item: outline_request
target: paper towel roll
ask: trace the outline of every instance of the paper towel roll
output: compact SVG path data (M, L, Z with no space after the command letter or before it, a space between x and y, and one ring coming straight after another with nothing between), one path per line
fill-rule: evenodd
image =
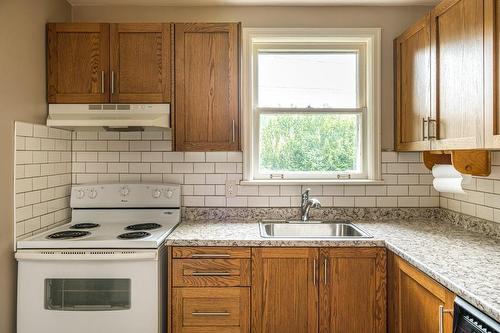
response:
M463 189L463 186L471 182L472 177L469 175L463 175L456 170L452 165L433 165L432 173L435 178L433 181L433 186L438 192L457 193L461 194L465 193Z

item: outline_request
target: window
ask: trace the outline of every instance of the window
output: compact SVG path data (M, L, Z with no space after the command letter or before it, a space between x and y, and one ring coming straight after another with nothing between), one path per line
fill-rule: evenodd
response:
M377 167L380 148L378 110L374 84L375 80L374 47L378 29L363 29L363 35L347 34L345 30L319 29L305 30L283 29L244 29L244 68L243 81L245 118L244 149L245 153L244 170L246 180L320 180L379 179L381 170Z

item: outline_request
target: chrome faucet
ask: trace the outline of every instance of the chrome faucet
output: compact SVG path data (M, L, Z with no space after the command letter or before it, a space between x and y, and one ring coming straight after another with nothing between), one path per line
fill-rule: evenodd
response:
M318 200L314 198L310 198L309 195L310 189L308 188L302 193L301 208L301 215L302 213L301 220L306 223L309 219L309 213L311 208L321 208L321 204Z

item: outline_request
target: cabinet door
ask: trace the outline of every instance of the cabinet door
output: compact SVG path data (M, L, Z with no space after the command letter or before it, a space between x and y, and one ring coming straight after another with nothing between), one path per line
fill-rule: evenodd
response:
M484 49L485 55L485 66L484 64L485 77L485 147L491 149L496 149L500 148L500 103L498 103L500 95L500 3L495 0L484 0L485 26L485 45Z
M310 248L254 248L252 252L253 267L252 278L252 333L317 333L318 328L317 321L317 306L318 296L316 283L317 277L317 267L318 250Z
M321 266L320 275L320 289L319 312L320 332L324 333L333 332L349 332L386 333L386 253L384 248L326 248L321 250L320 261Z
M408 333L439 332L439 326L440 306L443 306L443 333L452 333L452 326L453 318L449 311L453 311L454 294L409 264L399 257L392 254L389 257L389 305L390 327L389 332L394 333Z
M103 103L109 101L108 77L109 61L109 25L94 23L48 23L47 28L47 98L49 103Z
M436 121L435 127L437 139L431 143L433 150L480 148L483 146L484 74L483 70L484 60L484 53L483 49L484 35L483 0L444 0L435 7L431 14L431 26L433 98L433 117Z
M430 29L430 15L426 15L395 40L395 56L396 66L395 70L396 76L395 80L396 108L396 151L421 151L430 149L427 130L427 121L431 114L431 66Z
M170 24L152 23L129 23L125 24L112 24L110 38L111 90L111 101L121 103L163 103L170 102L171 78L171 41Z
M175 148L179 151L194 151L239 150L239 25L235 24L213 23L215 24L198 23L196 24L175 24Z

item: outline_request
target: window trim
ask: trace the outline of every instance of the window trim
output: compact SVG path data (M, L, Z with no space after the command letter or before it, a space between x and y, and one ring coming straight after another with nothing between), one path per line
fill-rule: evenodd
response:
M243 131L243 182L281 182L286 183L290 181L298 182L317 181L337 182L358 184L362 181L372 182L381 180L381 169L380 165L381 151L380 126L380 107L381 28L356 28L352 29L334 28L314 28L310 29L296 28L289 29L277 28L243 28L243 73L242 77ZM255 147L257 122L254 111L256 103L254 91L256 83L252 80L256 73L256 69L253 63L255 55L254 43L266 46L279 44L281 41L288 46L293 44L299 47L304 47L308 44L313 45L312 49L318 49L318 44L338 43L340 47L341 42L361 44L365 53L366 71L359 74L365 76L366 84L364 97L365 105L360 101L357 109L348 109L354 111L361 109L366 109L362 114L361 121L366 123L361 145L364 152L363 165L365 174L355 179L335 178L325 173L321 177L307 178L288 177L281 180L270 178L264 179L255 177L253 171L256 151ZM301 112L301 109L293 109L289 111ZM326 47L331 49L331 45Z

